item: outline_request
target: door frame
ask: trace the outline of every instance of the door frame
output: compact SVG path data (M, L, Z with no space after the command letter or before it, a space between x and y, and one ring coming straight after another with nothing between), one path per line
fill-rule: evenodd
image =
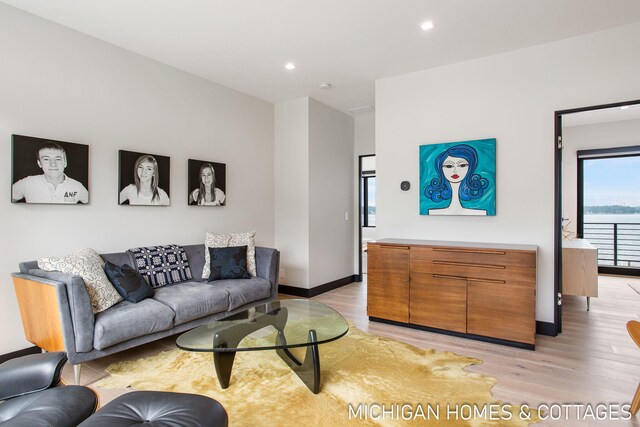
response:
M357 198L358 212L358 246L357 250L358 256L358 269L357 282L361 282L363 274L362 269L362 220L364 213L364 208L361 203L363 195L362 176L362 161L364 157L375 157L375 154L368 154L364 155L358 155L358 173L357 177L358 183L358 194Z
M640 100L631 100L628 101L555 111L554 116L554 124L555 128L554 139L554 168L555 172L554 183L555 200L554 201L554 294L553 294L555 310L554 311L554 336L562 332L562 306L561 302L562 284L562 191L562 116L565 115L589 111L635 105L640 104Z

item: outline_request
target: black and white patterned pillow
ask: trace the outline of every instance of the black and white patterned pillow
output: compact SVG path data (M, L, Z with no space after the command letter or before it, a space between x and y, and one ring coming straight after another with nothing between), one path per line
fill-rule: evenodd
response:
M131 253L135 261L135 266L142 276L146 278L153 288L157 288L169 284L192 279L192 276L187 257L183 247L178 245L165 245L163 246L154 246L129 249L128 252Z

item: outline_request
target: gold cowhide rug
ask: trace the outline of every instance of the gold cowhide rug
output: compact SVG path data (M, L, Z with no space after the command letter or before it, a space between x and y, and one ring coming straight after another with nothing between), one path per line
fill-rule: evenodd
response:
M229 388L223 391L217 381L211 354L172 350L136 360L114 363L106 369L111 375L95 383L96 387L170 391L202 394L218 400L228 412L230 426L281 426L285 425L324 426L399 426L414 425L447 426L525 426L537 419L534 411L529 422L516 405L510 407L492 398L491 390L497 379L486 375L465 371L465 367L482 361L448 352L421 349L390 339L369 334L351 326L349 333L336 341L319 346L322 388L319 394L313 394L278 356L275 351L240 352L236 355ZM292 352L304 358L304 349Z

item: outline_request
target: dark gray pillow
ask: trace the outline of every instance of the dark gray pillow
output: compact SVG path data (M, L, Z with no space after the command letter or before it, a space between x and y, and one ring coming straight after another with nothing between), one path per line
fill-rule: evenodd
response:
M243 279L252 278L247 269L247 260L246 255L248 246L244 246L237 246L218 248L212 247L208 248L210 255L210 272L209 281L228 279Z
M107 261L104 267L105 273L115 288L122 297L128 301L136 303L146 298L153 296L154 292L151 286L137 270L128 265L119 266Z

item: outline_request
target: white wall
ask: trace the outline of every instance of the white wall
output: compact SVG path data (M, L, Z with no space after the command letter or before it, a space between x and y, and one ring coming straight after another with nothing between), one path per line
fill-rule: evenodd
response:
M640 23L629 26L420 72L376 81L376 140L378 199L378 237L415 238L462 241L534 244L539 246L538 265L537 320L552 322L554 310L553 284L554 164L554 111L640 98L638 71L640 67ZM432 217L419 215L418 146L423 144L497 137L497 217ZM411 191L402 192L398 183L406 179L412 183Z
M353 209L354 215L359 215L359 156L366 155L375 154L375 113L366 113L354 117L354 192L354 200ZM354 271L358 272L358 258L360 249L358 244L359 234L359 223L358 218L354 218L353 239L355 243L353 256L354 260ZM376 238L377 228L363 228L363 239L365 233L368 240L372 240ZM363 265L363 271L367 267Z
M276 247L281 251L280 266L280 284L309 288L309 99L305 97L296 100L275 104L275 237Z
M354 241L352 237L353 224L358 222L354 217L353 201L356 197L352 185L354 178L353 167L354 123L352 117L327 106L310 98L309 111L309 192L310 288L354 275L353 260Z
M562 217L571 219L567 229L576 233L577 224L577 151L582 150L609 148L640 145L640 120L636 119L588 125L563 127L563 150L562 165L563 173L562 178L563 192Z
M9 273L17 270L19 261L91 247L100 252L120 251L139 245L202 242L206 230L229 232L256 230L257 245L274 246L274 190L273 105L145 58L20 11L0 3L0 140L3 162L0 187L0 308L0 354L31 346L25 341ZM10 204L11 138L12 133L90 144L90 205L84 206ZM171 156L171 207L117 206L117 153L120 148ZM219 208L187 206L187 158L218 161L227 164L227 206Z
M351 234L353 223L352 207L354 196L352 187L353 177L352 163L353 147L353 118L308 97L276 104L275 111L276 224L275 231L276 245L281 252L280 282L289 286L308 289L353 275L353 240ZM350 219L343 219L346 211Z

